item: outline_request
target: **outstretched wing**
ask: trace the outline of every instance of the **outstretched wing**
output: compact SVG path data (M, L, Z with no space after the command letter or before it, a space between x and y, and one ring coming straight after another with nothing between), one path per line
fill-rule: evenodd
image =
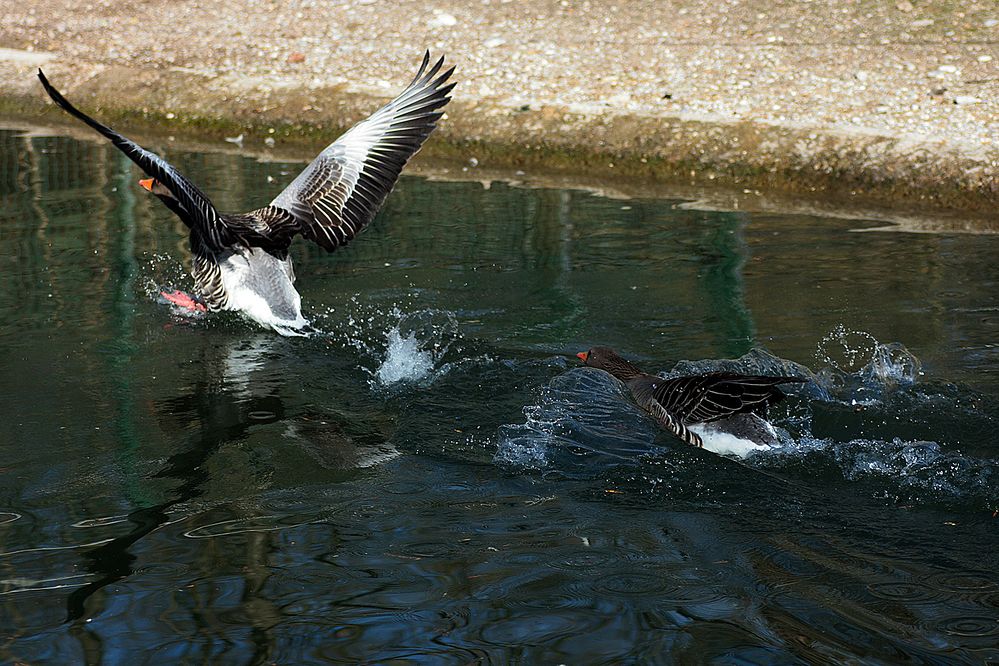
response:
M445 85L453 71L453 67L437 76L443 64L443 57L428 69L429 55L427 51L419 71L413 81L399 96L347 132L329 146L272 202L270 206L287 212L298 223L298 232L330 251L348 243L369 223L396 182L403 167L420 148L443 114L439 111L451 98L447 96L455 84Z
M667 412L685 424L714 421L739 413L765 411L766 407L780 401L785 395L777 388L779 384L805 382L802 378L788 377L749 376L730 373L712 373L707 375L680 377L657 383L653 395L656 402Z
M147 174L168 188L176 198L176 202L170 201L169 206L187 225L197 227L213 249L220 249L227 244L225 226L214 206L205 194L165 160L97 121L76 108L57 90L50 84L40 68L37 75L46 92L57 105L104 136Z

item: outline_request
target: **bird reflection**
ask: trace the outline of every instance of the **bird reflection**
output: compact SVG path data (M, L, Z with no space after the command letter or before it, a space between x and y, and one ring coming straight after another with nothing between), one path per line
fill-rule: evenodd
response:
M175 505L193 500L204 494L209 475L204 463L223 445L242 441L252 428L282 420L284 416L284 405L273 386L250 383L249 375L263 364L263 358L273 340L258 338L250 344L231 348L227 354L220 355L210 346L203 347L199 374L192 386L180 395L154 403L154 409L165 431L187 431L190 423L198 426L188 437L185 449L169 457L161 470L152 478L176 479L179 484L168 499L158 504L133 511L127 517L133 528L126 534L118 537L85 554L85 567L96 576L95 580L71 593L67 601L68 622L85 617L87 600L101 589L132 574L136 557L130 550L132 545L168 521L168 512Z
M180 394L151 403L160 426L170 439L183 443L182 449L168 458L162 468L149 478L174 480L178 483L163 502L134 510L127 515L130 531L84 554L83 568L92 575L92 582L71 592L67 601L67 621L75 621L88 616L88 602L95 593L135 572L136 557L131 546L170 521L171 508L197 500L221 481L212 479L210 460L220 448L243 443L254 430L278 422L285 423L284 442L298 446L322 468L352 476L358 469L385 462L398 454L378 424L358 426L356 416L314 409L290 416L280 392L288 382L287 360L276 347L287 350L288 342L268 334L247 340L226 340L226 349L219 349L217 344L205 343L195 364L196 376ZM253 549L266 559L267 547ZM258 494L259 488L246 489L245 494Z

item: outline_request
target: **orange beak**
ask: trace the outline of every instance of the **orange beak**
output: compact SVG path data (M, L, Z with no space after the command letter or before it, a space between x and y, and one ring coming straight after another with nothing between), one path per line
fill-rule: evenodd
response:
M586 362L588 358L588 352L580 352L575 355L579 358L584 362Z
M141 186L148 191L152 192L152 188L155 181L152 177L147 179L143 179L138 181Z

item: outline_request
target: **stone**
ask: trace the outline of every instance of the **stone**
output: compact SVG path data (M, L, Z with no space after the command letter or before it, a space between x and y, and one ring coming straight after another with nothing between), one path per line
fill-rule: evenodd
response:
M441 11L435 10L435 16L428 22L428 26L432 28L439 27L449 27L457 24L457 18L451 14Z

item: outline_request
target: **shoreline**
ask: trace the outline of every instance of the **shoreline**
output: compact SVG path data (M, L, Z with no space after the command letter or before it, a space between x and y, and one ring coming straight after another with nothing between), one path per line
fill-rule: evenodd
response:
M469 99L459 87L437 131L421 152L421 161L449 162L500 173L539 172L588 183L632 179L665 190L722 189L760 197L805 202L805 208L877 210L888 216L947 220L942 227L994 229L999 216L999 149L867 132L820 129L810 127L585 108L580 105L526 104L513 108L498 101ZM77 62L70 66L55 54L13 53L8 50L0 60L0 81L6 83L0 97L0 119L70 127L75 123L44 96L35 76L38 65L73 102L120 131L215 145L227 137L244 135L243 147L265 151L264 139L274 139L274 148L305 159L390 98L393 91L367 85L300 86L277 77L212 76L180 68L146 69Z
M402 174L434 180L457 182L477 182L488 188L495 181L515 187L567 189L584 191L610 199L676 199L678 207L696 210L774 214L788 214L857 221L857 231L878 231L912 233L948 233L999 234L999 216L963 210L927 208L855 197L835 197L812 191L804 195L775 190L762 190L727 184L723 181L686 182L640 175L630 175L624 170L594 176L571 169L553 169L541 163L522 169L506 166L472 165L466 160L438 154L425 149L416 155ZM199 132L196 127L182 136L171 134L172 128L150 122L139 121L126 126L128 137L150 148L236 155L264 162L308 163L325 144L299 140L278 142L272 148L261 141L269 134L259 134L256 139L235 143L215 130ZM0 98L0 129L18 132L31 136L71 136L78 140L102 144L107 142L87 127L51 114L32 117L6 115Z

